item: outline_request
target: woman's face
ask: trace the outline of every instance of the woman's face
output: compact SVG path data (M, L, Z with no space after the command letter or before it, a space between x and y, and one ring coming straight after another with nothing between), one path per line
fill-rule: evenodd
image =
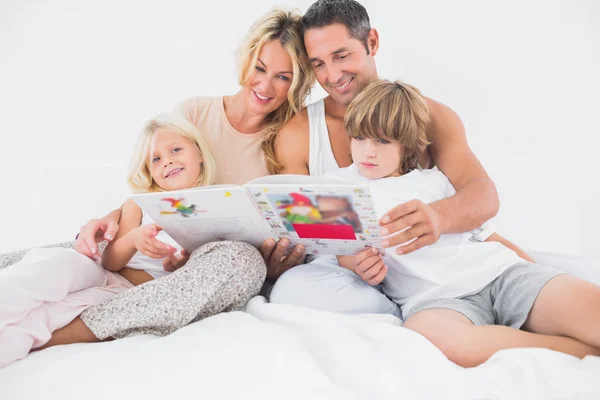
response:
M288 92L290 88L293 76L293 70L291 58L287 52L282 46L279 40L272 40L264 45L260 51L250 81L244 88L251 109L258 114L268 114L280 107L287 99Z

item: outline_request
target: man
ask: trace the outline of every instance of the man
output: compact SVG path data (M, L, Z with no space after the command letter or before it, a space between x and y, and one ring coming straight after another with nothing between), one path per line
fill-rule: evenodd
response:
M282 166L281 173L320 175L339 167L346 167L351 164L350 149L343 122L346 108L359 92L373 81L379 79L374 58L379 48L378 32L370 26L369 17L364 7L354 0L319 0L309 8L302 19L305 47L319 83L328 94L327 98L310 105L293 119L280 131L276 145L276 155ZM495 186L468 145L464 127L458 115L447 106L427 98L431 122L426 135L431 144L420 158L420 165L425 168L436 166L447 175L457 190L455 196L428 205L416 200L396 206L381 219L383 236L406 230L388 238L386 248L415 240L397 248L396 253L405 254L437 241L441 233L465 232L477 228L498 213L499 201ZM349 271L333 265L304 264L293 268L277 281L271 295L271 302L294 304L340 312L398 312L397 306L370 286L380 283L386 273L382 265L361 272L361 278ZM282 269L270 275L278 276L287 271Z

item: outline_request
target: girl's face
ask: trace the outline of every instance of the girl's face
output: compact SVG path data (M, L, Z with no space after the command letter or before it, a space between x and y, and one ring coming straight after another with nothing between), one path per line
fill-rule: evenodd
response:
M258 114L262 114L266 115L278 109L287 99L288 92L292 83L293 73L293 68L291 59L288 53L282 46L279 40L272 40L264 45L260 51L249 83L243 88L249 105L251 110Z
M164 190L176 190L187 189L195 186L201 172L201 164L203 160L197 146L188 139L178 133L165 129L157 129L154 135L150 157L148 161L148 168L151 172L151 176L160 188Z
M354 137L351 141L351 151L354 164L356 164L360 172L365 178L372 179L378 179L386 177L397 176L401 175L400 168L403 157L404 147L400 142L381 138L377 139L358 137Z

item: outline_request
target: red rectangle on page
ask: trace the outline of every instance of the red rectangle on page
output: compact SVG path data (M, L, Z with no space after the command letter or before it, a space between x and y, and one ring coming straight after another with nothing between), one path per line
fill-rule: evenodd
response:
M313 239L331 239L352 240L356 240L356 237L352 225L332 224L292 224L295 230L300 238Z

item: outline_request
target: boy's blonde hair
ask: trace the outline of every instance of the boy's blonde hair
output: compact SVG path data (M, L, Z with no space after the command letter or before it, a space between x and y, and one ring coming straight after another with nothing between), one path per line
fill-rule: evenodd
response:
M264 15L251 27L243 43L238 50L237 58L239 77L239 84L243 86L249 83L254 73L259 53L264 45L273 40L278 40L291 58L293 69L293 77L286 101L277 109L267 116L268 132L262 144L262 148L269 172L275 174L281 168L275 157L275 143L276 135L282 126L286 124L304 105L305 100L315 82L314 73L305 51L301 30L301 15L297 10L287 11L280 8L275 8L270 12Z
M404 146L404 154L400 166L403 173L407 173L417 168L420 154L430 144L426 136L426 130L430 121L428 107L423 97L418 89L400 81L380 80L371 84L355 97L348 107L345 116L345 129L350 138L359 137L380 139L380 138L398 141Z
M155 182L148 167L152 155L154 139L157 130L164 129L174 132L183 136L195 144L203 160L201 164L201 172L198 178L197 186L205 186L213 184L217 170L215 158L208 144L201 136L196 127L183 117L175 114L160 114L148 122L138 138L136 146L133 154L128 176L128 184L134 193L154 192L163 191Z

